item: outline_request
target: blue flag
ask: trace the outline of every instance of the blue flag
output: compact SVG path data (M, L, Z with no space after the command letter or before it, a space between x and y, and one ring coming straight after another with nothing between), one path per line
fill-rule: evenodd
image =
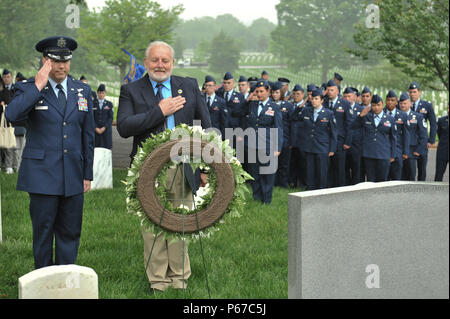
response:
M136 58L130 53L126 50L122 48L123 51L130 56L130 69L127 75L124 77L123 82L125 84L133 82L138 79L142 77L146 70L144 66L141 65L136 62Z

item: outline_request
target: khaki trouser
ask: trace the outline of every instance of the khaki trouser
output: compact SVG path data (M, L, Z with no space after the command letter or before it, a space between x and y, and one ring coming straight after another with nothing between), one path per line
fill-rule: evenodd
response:
M169 240L163 240L161 235L157 236L153 249L152 248L155 237L152 233L142 231L144 242L144 258L147 276L152 288L165 291L170 286L178 289L187 288L187 280L191 274L190 263L188 253L187 244L182 241L175 242L169 245ZM182 166L180 166L177 173L172 187L172 191L168 193L168 197L171 201L174 207L178 207L182 204L191 208L192 206L192 192L186 181L184 184L184 198L183 195L183 183L182 185L183 175ZM167 190L169 191L176 169L168 168ZM148 261L151 251L151 258L148 264Z

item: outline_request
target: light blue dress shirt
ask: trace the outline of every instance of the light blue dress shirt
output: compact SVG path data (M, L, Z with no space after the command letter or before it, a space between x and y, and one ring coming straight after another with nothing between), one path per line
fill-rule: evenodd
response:
M55 86L59 85L49 77L48 80L54 92L56 97L58 97L59 89ZM63 91L66 97L66 101L67 99L67 77L66 77L63 82L60 83L63 88Z

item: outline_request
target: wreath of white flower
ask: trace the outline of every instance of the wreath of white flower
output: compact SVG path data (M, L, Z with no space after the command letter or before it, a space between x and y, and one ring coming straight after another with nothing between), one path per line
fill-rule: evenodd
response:
M161 145L171 140L172 131L168 129L156 135L152 134L138 149L131 166L128 170L126 181L122 181L126 186L126 205L128 214L136 215L140 220L140 223L144 230L152 233L156 236L162 234L163 238L171 241L186 240L187 242L197 240L201 237L208 238L213 234L218 231L221 224L229 222L233 218L241 217L244 207L246 194L249 190L245 184L246 181L253 179L248 173L244 171L239 161L234 155L235 151L230 147L228 140L222 141L221 137L213 130L207 132L199 128L189 126L185 124L179 124L174 130L181 129L189 133L191 137L199 138L212 144L222 151L226 160L230 165L234 174L235 190L233 197L229 205L221 219L215 224L194 233L184 233L172 232L162 228L151 221L143 210L137 195L137 186L139 178L139 173L142 165L150 153ZM216 185L216 176L213 169L210 169L209 165L200 158L200 163L198 160L190 163L194 171L198 168L208 171L208 183L202 195L195 197L196 206L192 211L182 207L176 208L170 205L170 201L164 201L167 197L166 183L167 177L167 169L176 163L171 161L165 164L164 168L160 172L157 178L156 185L156 193L162 203L166 202L166 209L178 214L193 214L206 208L211 202L214 196Z

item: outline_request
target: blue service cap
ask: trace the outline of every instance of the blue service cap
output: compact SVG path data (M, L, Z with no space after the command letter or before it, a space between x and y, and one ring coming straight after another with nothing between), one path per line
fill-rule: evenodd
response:
M289 84L290 82L290 80L286 78L281 77L277 79L279 80L278 81L282 83L284 85Z
M334 80L332 79L328 81L326 85L327 89L329 87L336 86L336 87L338 86Z
M258 80L258 78L254 76L250 77L247 79L249 83L250 82L255 82L255 84Z
M315 89L317 88L315 84L308 84L307 87L307 92L311 92Z
M2 73L2 75L6 75L11 73L11 71L9 71L9 70L5 68Z
M362 91L361 93L363 94L367 93L371 93L371 90L366 86L365 86Z
M232 74L230 72L226 72L224 76L223 80L229 80L234 78Z
M411 99L410 98L408 93L404 92L402 93L401 94L399 100L401 102L407 100Z
M353 93L354 94L356 93L354 89L355 88L350 87L346 87L346 88L343 93L345 94L349 94Z
M259 87L269 87L269 84L267 80L262 79L258 79L257 83L256 84L256 88Z
M394 90L389 90L389 91L386 96L386 98L396 98L397 96Z
M104 84L100 84L97 90L97 92L101 92L106 91L106 89Z
M281 82L277 81L275 83L274 81L271 85L271 89L274 91L279 90L281 90L282 86Z
M238 82L248 82L247 78L245 76L241 75Z
M299 84L295 84L294 89L293 87L293 91L300 91L304 92L304 91L303 87Z
M334 78L340 81L343 81L343 77L339 74L338 73L334 73Z
M262 75L268 75L268 72L265 70L263 70L261 74Z
M322 97L322 90L319 88L314 89L311 93L311 96L314 97L318 96Z
M375 94L372 96L371 103L373 104L377 104L383 101L381 97L379 95Z
M250 86L250 93L254 92L256 88L256 82L252 82Z
M52 36L54 37L49 37L42 40L37 43L35 47L38 52L42 52L44 57L45 56L57 61L69 61L72 57L72 53L77 47L77 42L73 39L68 37L62 36Z
M208 75L206 75L205 78L205 83L212 82L216 83L214 82L216 82L214 78L212 76Z
M415 81L413 81L410 85L409 87L410 91L412 89L419 89L420 91L420 87L419 84Z

